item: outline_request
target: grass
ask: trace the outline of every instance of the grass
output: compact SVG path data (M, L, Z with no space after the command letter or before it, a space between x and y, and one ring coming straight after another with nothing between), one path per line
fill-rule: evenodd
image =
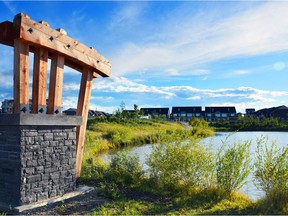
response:
M203 197L198 196L192 197L185 199L177 197L159 197L151 196L148 200L146 195L137 193L137 198L126 197L110 202L98 207L92 212L89 214L94 215L164 215L224 215L237 215L253 213L254 209L254 203L250 201L247 197L241 194L235 194L233 199L229 200L228 199L224 199L218 202L210 200L203 201Z
M85 170L93 163L99 163L97 156L101 153L108 150L121 148L129 146L137 146L145 144L152 144L185 140L190 138L197 139L207 136L214 136L214 131L210 129L205 130L201 128L196 128L193 130L185 130L184 126L178 123L163 121L146 121L148 120L127 121L122 123L112 122L94 122L92 118L88 124L88 129L86 132L85 146L84 150L83 163L82 167ZM85 178L85 171L84 175Z
M178 215L182 214L197 215L213 215L280 214L284 215L288 213L288 197L287 190L279 191L277 187L269 192L267 196L261 200L254 202L245 195L237 191L246 179L247 175L246 171L252 167L248 155L249 142L238 143L217 153L213 154L210 150L189 142L179 142L189 138L196 140L210 133L208 129L200 127L193 131L184 129L182 125L166 122L121 123L106 123L89 124L88 140L85 150L85 161L83 165L82 179L89 179L91 183L100 187L103 195L112 201L97 207L91 214L96 215ZM110 149L133 145L141 145L135 140L143 140L147 143L165 143L153 146L153 152L147 162L152 168L148 174L144 172L138 158L122 153L113 157L111 163L107 165L93 157L106 149ZM263 170L262 166L267 167L269 172L262 171L255 176L259 178L263 172L265 177L260 179L265 186L267 179L271 181L270 175L274 178L274 167L281 171L276 175L286 180L288 153L286 149L269 150L266 144L264 152L258 149L258 164L254 162L255 170ZM267 163L267 161L278 161L282 164L280 168L273 163ZM259 145L264 143L259 141ZM229 192L227 197L227 187Z

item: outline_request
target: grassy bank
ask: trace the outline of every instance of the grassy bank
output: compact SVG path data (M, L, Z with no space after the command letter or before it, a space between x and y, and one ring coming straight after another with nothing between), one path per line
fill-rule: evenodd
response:
M97 156L101 153L107 150L116 149L131 146L137 146L145 144L166 143L191 139L199 139L205 137L214 135L214 131L206 125L197 126L189 129L185 128L182 124L173 122L152 120L129 120L118 122L101 122L97 119L89 119L87 128L83 162L84 172L87 166L95 162L95 156Z
M153 151L146 162L150 167L148 171L144 171L138 156L131 156L122 152L114 157L109 165L101 166L90 166L95 169L94 181L101 189L103 196L110 198L111 202L98 207L90 214L97 215L143 215L166 214L188 214L192 215L223 214L235 215L252 214L256 215L271 214L287 215L288 211L287 177L288 171L287 167L288 153L287 149L278 149L275 145L271 148L264 144L265 148L261 139L258 146L256 161L251 164L249 148L251 142L237 143L225 149L221 148L215 155L209 148L193 143L173 143L153 146ZM266 196L261 200L254 202L238 191L245 182L252 171L259 188L265 191Z
M236 143L229 145L224 142L218 152L214 152L210 148L198 144L195 140L214 132L208 128L208 122L193 119L190 123L193 129L188 129L177 123L150 121L125 122L119 123L114 122L90 123L83 167L82 179L86 179L92 184L100 188L103 195L112 201L98 207L90 214L97 215L133 215L176 214L238 214L288 214L288 209L288 148L279 149L276 144L265 143L264 139L258 141L258 148L256 152L250 152L250 141ZM100 161L95 161L93 156L106 149L120 148L126 146L142 144L143 139L147 143L163 143L159 145L153 145L152 152L145 163L149 166L149 170L144 170L138 156L132 156L124 152L114 156L110 164L105 164ZM249 174L253 174L257 187L265 192L266 196L261 200L254 202L238 191L246 181ZM252 162L251 157L252 153L256 155L256 160ZM101 141L105 142L102 147L97 146ZM188 141L189 137L191 142L180 142L184 139Z

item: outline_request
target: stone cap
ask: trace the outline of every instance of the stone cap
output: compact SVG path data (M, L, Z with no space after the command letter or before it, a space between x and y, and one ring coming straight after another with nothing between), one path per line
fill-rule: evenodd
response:
M53 125L68 126L78 126L82 125L82 116L77 116L57 115L49 114L45 115L39 114L25 114L20 113L16 114L0 114L0 125L20 125L47 126Z

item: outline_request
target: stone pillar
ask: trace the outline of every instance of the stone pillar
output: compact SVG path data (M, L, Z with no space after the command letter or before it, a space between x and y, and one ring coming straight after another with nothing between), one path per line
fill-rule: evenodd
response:
M65 194L76 189L76 126L81 125L83 119L79 116L44 115L38 114L0 114L0 205L2 208L15 207L40 201Z

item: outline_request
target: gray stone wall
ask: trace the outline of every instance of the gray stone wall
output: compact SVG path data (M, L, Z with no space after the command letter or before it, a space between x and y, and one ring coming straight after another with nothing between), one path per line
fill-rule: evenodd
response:
M65 193L75 190L76 186L76 126L44 125L33 126L29 125L1 125L0 121L0 206L9 206L13 207L31 203L62 195Z
M67 127L23 126L21 128L21 136L20 140L21 152L20 154L21 166L20 204L25 204L64 194L64 193L73 191L76 187L76 178L75 176L76 172L75 168L76 164L76 127Z
M20 145L20 128L12 126L0 126L0 201L1 205L15 206L19 205L20 195L20 177L21 179L20 173L21 167L20 154L21 150Z

